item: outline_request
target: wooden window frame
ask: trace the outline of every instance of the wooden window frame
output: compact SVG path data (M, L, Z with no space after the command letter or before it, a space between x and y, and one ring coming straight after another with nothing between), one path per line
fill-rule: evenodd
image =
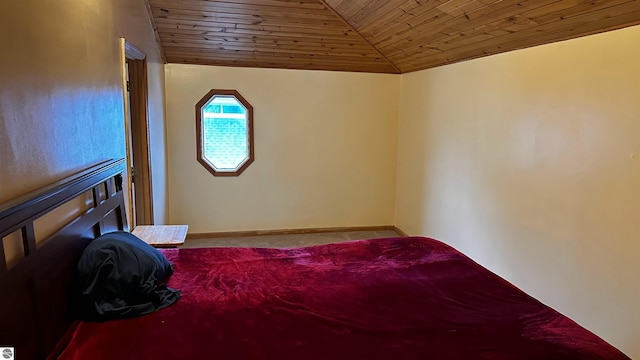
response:
M204 167L214 176L239 176L254 160L254 145L253 122L253 107L237 90L211 89L207 94L198 101L195 106L196 114L196 133L197 161ZM217 170L212 166L210 162L205 159L203 151L203 140L202 108L215 96L232 96L242 104L247 110L247 117L248 155L248 159L239 168L234 171L223 171Z

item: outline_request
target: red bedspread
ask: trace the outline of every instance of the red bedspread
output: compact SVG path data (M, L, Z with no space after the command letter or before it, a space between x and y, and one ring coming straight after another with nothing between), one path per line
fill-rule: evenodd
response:
M138 318L100 323L80 323L60 359L395 359L629 359L625 355L576 323L537 301L445 244L427 238L394 238L351 242L293 249L219 248L166 250L165 255L174 263L175 271L168 285L182 290L183 297L171 307Z

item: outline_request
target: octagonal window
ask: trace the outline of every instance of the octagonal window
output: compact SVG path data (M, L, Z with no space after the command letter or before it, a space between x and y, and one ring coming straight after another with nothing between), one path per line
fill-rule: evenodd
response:
M198 161L215 176L238 176L253 162L253 108L236 90L210 90L196 105L196 123L198 141L197 145Z

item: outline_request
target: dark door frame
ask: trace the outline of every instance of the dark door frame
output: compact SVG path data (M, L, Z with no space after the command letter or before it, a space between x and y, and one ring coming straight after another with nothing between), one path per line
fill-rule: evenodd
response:
M140 49L124 39L124 71L128 73L128 79L125 90L125 105L130 111L125 111L127 134L127 154L129 169L129 189L130 207L132 212L130 221L133 229L136 225L150 225L154 224L151 167L149 145L148 99L147 65L146 56Z

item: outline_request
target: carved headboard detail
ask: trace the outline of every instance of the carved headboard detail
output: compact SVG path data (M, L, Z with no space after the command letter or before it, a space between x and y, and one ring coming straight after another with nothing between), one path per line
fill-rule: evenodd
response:
M124 159L116 159L99 164L61 181L4 204L0 204L0 346L14 346L17 359L43 359L51 351L73 321L72 281L78 258L89 242L104 233L127 228L122 187L122 174L126 169ZM37 228L34 224L41 217L65 204L75 201L86 194L92 201L87 210L71 220L59 225L60 230L44 239L36 239ZM3 238L10 236L20 235L23 257L13 263L7 263Z

